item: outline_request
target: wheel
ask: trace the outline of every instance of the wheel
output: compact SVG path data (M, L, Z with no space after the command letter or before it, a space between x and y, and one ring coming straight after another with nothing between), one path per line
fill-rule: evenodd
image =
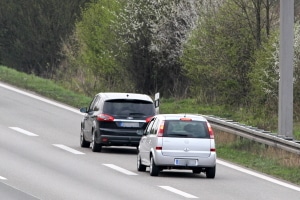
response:
M153 155L152 157L151 155L150 164L150 175L153 176L158 176L159 172L159 169L156 165L154 161Z
M100 152L102 148L102 146L101 145L96 143L95 140L95 133L93 133L91 147L93 152Z
M83 130L81 130L80 137L80 146L84 148L90 147L90 142L86 141L83 134Z
M206 177L209 178L215 178L216 168L216 166L212 167L206 168Z
M195 168L192 170L194 174L200 174L202 170L200 169L202 168Z
M141 159L139 155L137 155L137 169L138 171L142 171L142 172L146 171L146 166L141 163Z

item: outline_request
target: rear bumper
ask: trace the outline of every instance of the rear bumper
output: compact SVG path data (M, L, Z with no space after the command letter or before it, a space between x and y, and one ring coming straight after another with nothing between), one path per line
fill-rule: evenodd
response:
M210 156L208 157L182 157L170 156L166 156L162 155L161 151L157 151L153 153L154 159L154 161L157 166L167 167L178 168L178 169L183 168L187 168L206 167L212 167L216 166L216 152L211 152ZM197 165L187 166L189 165L175 165L175 159L192 160L197 160Z
M141 136L137 135L136 136L136 131L134 132L123 131L117 132L115 130L111 132L111 136L107 130L104 134L100 131L97 132L95 136L96 136L96 143L100 144L104 146L138 146L141 138Z

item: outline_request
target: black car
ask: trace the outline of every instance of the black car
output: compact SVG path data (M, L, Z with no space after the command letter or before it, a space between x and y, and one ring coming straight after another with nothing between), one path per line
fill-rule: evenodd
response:
M80 111L85 114L81 124L80 143L81 147L91 147L93 152L101 151L102 146L132 146L137 147L144 130L149 122L155 114L155 110L153 100L148 95L132 93L99 93L93 99L88 108L81 108Z

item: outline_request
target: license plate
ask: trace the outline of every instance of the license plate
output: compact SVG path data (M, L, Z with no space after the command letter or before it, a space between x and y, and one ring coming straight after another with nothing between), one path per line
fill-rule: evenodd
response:
M124 127L139 127L139 123L137 122L123 122L119 124L121 125L119 126Z
M174 165L183 166L196 166L198 165L198 161L194 159L175 159L174 164Z
M187 166L197 166L198 164L198 160L188 160L187 162Z

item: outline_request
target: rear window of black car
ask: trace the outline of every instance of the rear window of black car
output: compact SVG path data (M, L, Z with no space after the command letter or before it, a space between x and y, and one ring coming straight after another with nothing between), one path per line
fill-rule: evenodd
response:
M151 116L155 115L155 111L154 104L151 102L139 100L109 100L104 103L103 112L107 114L116 115L134 115Z
M188 121L172 120L168 120L166 121L165 122L164 132L163 136L166 137L179 137L198 138L210 138L209 135L207 124L205 121Z

